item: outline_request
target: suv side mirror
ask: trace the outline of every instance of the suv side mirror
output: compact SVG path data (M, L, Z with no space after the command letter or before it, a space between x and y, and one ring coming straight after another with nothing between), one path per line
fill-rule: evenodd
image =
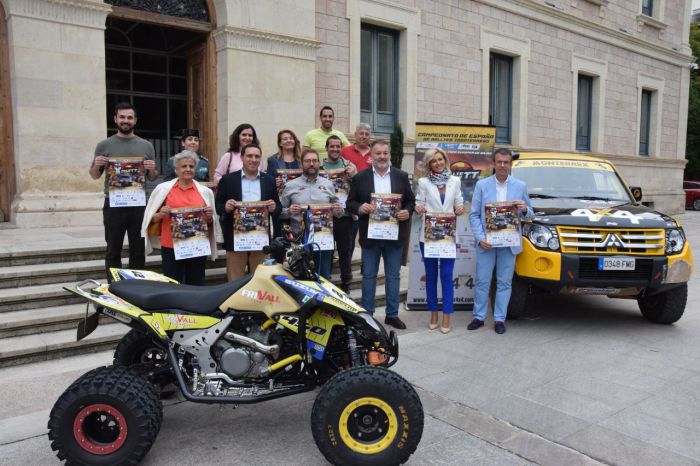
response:
M642 198L642 188L638 186L629 186L629 188L635 201L637 202L641 202Z

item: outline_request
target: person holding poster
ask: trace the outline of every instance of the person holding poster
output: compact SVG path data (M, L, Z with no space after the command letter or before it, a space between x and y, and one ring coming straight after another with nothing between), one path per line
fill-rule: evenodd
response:
M248 273L253 273L257 267L266 258L262 250L252 251L236 251L234 247L234 212L240 202L263 201L274 219L280 213L280 206L274 179L270 176L260 171L262 153L259 145L252 143L244 146L241 151L242 169L223 176L218 185L216 199L216 211L222 218L224 245L226 252L227 279L230 281L243 277L248 267Z
M267 174L275 179L279 195L282 191L286 182L287 176L281 176L277 170L288 170L290 169L301 170L301 144L298 138L294 132L288 129L284 129L278 132L277 139L278 152L268 157L267 162ZM279 217L273 221L274 231L274 236L281 236L283 222Z
M400 286L400 272L404 241L408 239L410 224L409 220L414 209L415 199L407 173L390 165L389 145L387 141L378 139L371 145L372 168L354 175L347 203L348 210L359 217L360 244L362 248L363 277L362 284L362 306L373 315L375 308L376 282L380 259L383 258L385 271L386 311L385 323L399 329L405 329L407 325L398 317ZM372 198L382 194L399 196L399 207L395 218L399 223L398 240L374 239L367 237L371 214L377 214L376 205L372 203Z
M427 222L427 226L421 230L420 247L425 268L427 309L431 312L429 327L432 331L438 327L438 308L437 287L438 273L441 281L443 319L440 327L441 333L448 333L450 329L450 317L454 310L453 274L456 254L455 238L456 230L456 223L454 215L464 215L464 203L461 192L461 181L456 176L452 176L447 167L448 155L441 149L430 149L424 156L424 164L427 170L426 175L418 179L415 211L424 216L423 225L427 217L431 217L434 222ZM426 253L426 241L439 242L445 241L445 237L452 238L450 255L438 250L436 254ZM453 214L451 218L442 214ZM439 223L444 228L436 228Z
M468 330L475 330L483 326L486 318L489 292L494 266L496 270L496 290L494 307L494 331L502 335L506 330L505 323L508 305L511 293L511 285L515 264L515 256L521 252L522 246L520 242L516 245L508 247L497 247L488 242L487 229L487 209L492 208L486 204L496 202L503 203L507 202L517 207L517 215L531 218L533 214L526 184L522 181L510 176L513 154L509 149L497 149L492 159L495 166L495 174L477 182L472 200L470 215L470 224L475 240L477 252L476 283L474 302L473 319L468 326Z
M196 168L199 162L198 155L189 151L185 151L174 156L173 161L177 178L160 184L155 188L146 207L141 229L146 251L150 253L154 247L160 247L161 251L163 274L183 284L196 285L204 285L206 257L216 260L216 226L214 208L214 196L211 189L195 181Z
M110 204L110 177L105 175L104 190L105 200L103 208L103 220L105 231L105 240L107 244L105 259L105 265L108 277L112 277L108 270L112 267L122 268L121 256L125 233L129 237L129 269L143 269L145 265L145 255L144 244L140 231L146 203L144 193L143 202L139 205L117 207ZM134 128L138 121L135 107L129 103L123 103L116 104L114 114L114 122L117 129L117 133L97 144L94 159L89 170L90 175L94 180L99 179L108 167L110 159L129 157L138 157L142 161L142 166L149 180L155 180L158 175L154 162L155 151L153 146L150 142L135 135Z
M319 176L320 166L319 154L314 149L305 149L302 153L301 158L303 170L303 175L287 183L280 199L281 204L283 208L280 217L284 219L290 219L290 227L294 233L298 234L304 230L304 213L314 204L331 204L334 217L341 217L344 211L338 200L333 183L329 180ZM331 267L333 250L326 250L314 251L314 260L321 276L329 280L331 276ZM312 218L305 221L312 221Z
M330 136L326 142L327 158L323 163L323 167L329 179L334 183L339 202L345 208L350 186L350 178L356 174L357 170L353 163L348 161L341 157L342 142L337 136ZM333 233L338 254L341 277L341 287L345 292L349 292L349 283L353 278L351 262L352 258L353 219L346 209L343 216L334 219Z

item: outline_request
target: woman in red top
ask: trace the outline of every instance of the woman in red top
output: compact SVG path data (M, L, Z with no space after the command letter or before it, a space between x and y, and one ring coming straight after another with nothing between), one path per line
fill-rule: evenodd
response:
M171 222L177 222L176 218L171 216L172 209L187 208L203 208L203 219L207 226L207 232L212 250L212 256L216 256L214 217L214 199L212 191L194 180L195 172L198 161L197 155L192 152L184 151L173 158L177 179L158 185L151 195L146 210L144 224L148 223L151 227L159 230L159 238L161 246L162 266L163 274L182 283L193 285L203 285L206 259L206 255L184 259L176 260L175 255ZM179 238L185 239L195 235L200 231L197 222L178 228ZM150 246L149 242L152 238L147 237L147 251Z

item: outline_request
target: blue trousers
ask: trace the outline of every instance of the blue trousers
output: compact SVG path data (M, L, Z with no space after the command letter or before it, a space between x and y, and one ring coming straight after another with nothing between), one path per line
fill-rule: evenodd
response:
M454 299L453 274L455 259L447 258L425 258L424 249L424 242L419 243L425 268L426 278L426 291L427 309L432 312L438 312L437 283L439 274L442 294L442 311L446 314L451 314L454 310Z
M384 259L386 306L386 316L397 316L399 305L400 281L400 272L403 247L402 242L387 240L376 240L373 247L362 247L362 306L372 315L375 310L376 283L380 259Z
M486 320L490 286L494 267L496 268L496 291L494 307L494 321L505 321L511 292L511 286L515 265L515 256L508 247L502 247L486 250L477 244L476 285L474 303L473 317L480 320Z

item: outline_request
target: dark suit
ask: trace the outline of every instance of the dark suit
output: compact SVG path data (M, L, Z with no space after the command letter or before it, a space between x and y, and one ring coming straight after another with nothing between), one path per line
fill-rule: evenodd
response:
M224 207L227 201L231 199L238 201L242 201L242 171L238 170L222 177L219 183L216 198L216 210L221 219L223 232L224 246L227 251L233 251L233 218L232 213L226 212ZM275 180L267 174L260 172L261 196L260 200L265 201L271 199L275 201L276 205L276 210L270 215L273 219L277 218L282 210L276 187Z
M400 274L401 261L405 242L407 243L410 232L410 216L413 212L415 204L415 198L408 177L407 173L395 168L390 168L391 193L402 194L401 207L409 212L409 219L399 223L399 240L375 240L367 238L369 215L365 214L360 214L359 210L362 204L371 202L371 194L375 191L374 172L373 168L364 170L353 177L347 203L347 207L350 212L359 216L360 245L362 246L362 270L363 274L362 289L362 305L368 312L373 313L375 309L376 282L380 258L384 258L385 282L385 288L387 301L386 312L386 317L396 317L398 313L399 302Z
M360 172L353 177L351 187L347 201L347 207L349 211L359 217L360 246L364 247L374 245L378 240L367 239L367 234L369 219L369 215L359 213L360 206L364 203L371 203L371 195L374 191L374 172L371 168ZM401 208L408 210L410 216L412 214L415 206L415 197L407 173L401 170L390 167L391 193L402 194ZM399 236L398 241L402 244L406 244L410 234L410 219L399 223Z

